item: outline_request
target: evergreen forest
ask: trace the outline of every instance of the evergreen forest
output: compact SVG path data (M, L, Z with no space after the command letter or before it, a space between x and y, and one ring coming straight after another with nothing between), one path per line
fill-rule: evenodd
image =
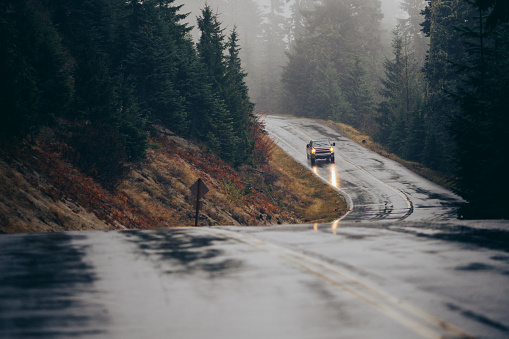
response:
M283 66L280 112L299 116L328 119L352 125L370 135L390 151L407 160L419 162L452 178L457 192L468 202L458 210L461 218L509 218L509 182L504 179L509 151L508 127L509 123L509 2L502 0L403 0L400 7L406 14L392 31L390 53L383 55L383 42L381 22L382 14L380 0L332 0L312 1L300 0L301 9L293 14L295 38L287 53L289 61Z
M254 163L254 133L260 129L253 111L277 113L342 122L370 135L391 152L407 160L418 162L450 178L456 190L467 202L458 212L462 218L509 218L509 183L504 177L509 151L508 132L509 120L509 1L502 0L401 0L395 24L387 28L387 1L377 0L208 0L127 0L5 0L0 3L0 142L4 145L28 141L49 126L70 145L69 157L87 173L104 183L115 179L126 165L144 159L152 126L161 125L182 137L197 140L234 167Z
M180 136L197 140L234 167L253 162L253 133L257 128L239 55L240 47L239 38L235 28L227 32L223 29L216 13L204 4L200 15L196 21L201 33L199 41L195 44L189 34L191 27L181 21L188 15L170 0L120 1L98 0L57 0L53 1L33 0L7 0L0 3L0 105L2 112L0 119L0 139L4 145L29 139L46 127L50 127L69 144L69 157L87 173L103 183L111 182L121 175L126 164L142 160L149 145L148 139L152 126L160 125Z

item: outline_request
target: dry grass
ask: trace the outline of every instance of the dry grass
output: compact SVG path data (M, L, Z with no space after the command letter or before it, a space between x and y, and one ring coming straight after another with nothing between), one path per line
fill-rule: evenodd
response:
M66 145L57 140L52 140L19 149L16 155L0 151L0 233L38 232L138 228L157 228L194 225L195 215L195 201L188 188L200 177L210 189L203 200L198 225L266 225L332 221L340 217L346 209L345 204L340 195L279 149L263 134L258 141L258 149L269 150L274 153L264 158L273 160L256 168L246 167L235 170L193 143L168 133L162 133L150 140L153 145L144 162L132 166L125 177L115 187L105 188L76 169L65 155Z
M19 159L5 158L9 161L0 158L0 233L42 232L76 230L111 229L116 228L103 222L94 214L88 212L67 198L55 200L46 191L49 185L45 178L40 176L35 170Z
M455 182L454 178L450 177L426 167L420 163L405 160L394 154L389 152L381 145L373 141L370 136L362 133L351 126L341 123L329 121L321 121L325 124L339 131L355 142L383 156L399 163L423 177L444 187L453 190L455 189Z
M330 222L337 219L347 211L347 206L345 200L338 192L318 178L308 169L302 166L278 147L274 149L273 160L274 165L278 168L281 173L285 173L287 177L281 178L278 186L287 188L292 193L284 198L284 205L291 205L297 217L305 222Z

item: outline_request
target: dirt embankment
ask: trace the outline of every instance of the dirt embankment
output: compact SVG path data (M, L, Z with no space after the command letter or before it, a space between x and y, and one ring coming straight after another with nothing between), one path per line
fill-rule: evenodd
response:
M162 130L150 140L154 147L150 148L144 162L131 166L125 176L113 187L106 188L82 173L66 159L64 145L48 141L39 141L19 147L14 151L0 153L0 233L125 229L130 228L144 229L194 225L195 217L194 200L189 187L200 177L210 190L203 200L198 225L265 225L332 221L339 217L346 208L343 200L336 191L328 187L301 166L275 147L274 155L267 165L260 168L245 167L235 170L212 155L201 150L198 146L167 131Z

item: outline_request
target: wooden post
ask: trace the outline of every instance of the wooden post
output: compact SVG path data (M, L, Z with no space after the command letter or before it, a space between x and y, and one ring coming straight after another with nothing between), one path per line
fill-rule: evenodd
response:
M199 209L200 205L200 198L201 182L201 178L199 178L197 182L198 182L197 188L197 192L196 197L197 195L196 206L196 211L195 222L195 226L198 226Z
M195 226L198 226L198 222L200 206L200 200L208 191L209 190L201 178L199 178L190 188L192 194L196 196L195 221Z

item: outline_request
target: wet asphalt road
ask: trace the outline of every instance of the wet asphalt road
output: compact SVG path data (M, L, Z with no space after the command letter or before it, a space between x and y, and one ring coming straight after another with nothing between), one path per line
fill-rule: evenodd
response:
M509 253L507 234L500 225L481 229L438 223L433 228L419 223L354 223L341 222L336 224L294 225L271 227L243 227L179 228L150 231L125 231L6 235L0 236L0 338L294 338L507 338L509 334Z
M290 225L266 227L225 227L179 228L146 231L72 232L49 234L0 235L0 338L366 338L509 338L509 223L502 221L460 221L454 219L454 204L459 198L445 190L381 160L372 154L364 155L345 139L336 135L337 160L335 166L319 162L315 171L329 181L334 168L337 187L351 198L353 209L343 220L328 224ZM312 133L334 133L310 122L295 122L272 118L274 123L268 130L285 143L284 131L290 129L293 137L286 142L290 145L304 141L304 146L287 147L289 152L305 164L305 140L295 136L314 137Z
M333 186L338 188L345 197L352 211L343 219L354 221L378 221L399 220L422 221L442 221L456 218L456 205L463 200L452 192L417 175L395 162L385 158L353 142L332 129L311 120L272 116L263 117L269 135L288 153L298 161L312 169L319 177ZM316 165L312 166L306 156L306 145L311 139L325 139L336 143L335 150L335 163L331 164L326 160L317 160Z

